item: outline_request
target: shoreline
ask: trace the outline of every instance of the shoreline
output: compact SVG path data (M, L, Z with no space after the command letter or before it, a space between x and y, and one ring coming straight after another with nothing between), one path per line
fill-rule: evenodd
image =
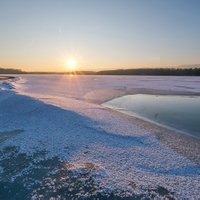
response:
M161 127L151 123L132 116L127 115L109 108L105 108L106 111L121 118L126 120L144 130L156 136L161 143L169 147L174 151L182 155L187 158L191 161L199 165L200 167L200 140L195 139L195 138L184 135L167 129Z
M200 166L200 140L193 137L176 132L157 125L130 115L125 114L107 107L103 107L106 111L121 118L126 120L142 129L147 131L151 133L157 137L161 143L169 147L174 151L182 155ZM194 92L179 91L165 90L161 90L141 88L137 88L129 89L125 88L123 89L115 89L99 90L93 91L84 96L86 100L86 102L101 105L106 102L119 97L127 95L141 94L162 95L185 95L200 96L200 93Z

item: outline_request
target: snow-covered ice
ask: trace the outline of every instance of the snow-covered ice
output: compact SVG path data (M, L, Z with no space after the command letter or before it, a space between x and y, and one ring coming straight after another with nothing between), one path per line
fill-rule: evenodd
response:
M37 199L41 195L46 197L65 196L88 197L97 195L108 196L112 194L123 197L134 196L143 198L148 197L196 198L200 198L200 167L163 144L151 133L109 112L102 105L87 103L84 97L87 93L96 90L132 88L147 88L167 90L200 92L200 77L167 77L133 76L81 76L49 75L21 75L16 80L6 81L13 87L4 87L1 82L0 99L0 133L19 131L1 143L0 151L0 175L1 185L5 186L3 192L11 193L9 197L13 195L19 200L23 195ZM14 194L12 188L16 184L20 185L18 194ZM24 189L24 194L19 192ZM61 189L66 191L62 194Z

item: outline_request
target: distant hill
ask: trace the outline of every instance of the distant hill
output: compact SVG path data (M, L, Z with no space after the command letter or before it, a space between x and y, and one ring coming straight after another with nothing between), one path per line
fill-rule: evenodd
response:
M0 68L0 74L25 74L28 72L25 72L19 69L5 68Z

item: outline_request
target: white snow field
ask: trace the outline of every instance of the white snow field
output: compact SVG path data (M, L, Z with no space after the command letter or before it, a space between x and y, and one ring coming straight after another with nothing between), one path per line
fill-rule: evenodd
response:
M164 198L173 199L200 199L200 166L161 143L157 137L150 132L141 128L131 122L109 112L101 105L89 103L83 98L89 94L94 95L93 91L108 91L108 97L110 89L137 88L144 88L190 92L200 92L200 77L176 77L142 76L81 76L53 75L17 75L15 80L0 82L0 191L0 199L48 199L52 198L63 199L87 197L103 199L108 197L115 199L121 197L129 199L150 199L155 198L160 199Z

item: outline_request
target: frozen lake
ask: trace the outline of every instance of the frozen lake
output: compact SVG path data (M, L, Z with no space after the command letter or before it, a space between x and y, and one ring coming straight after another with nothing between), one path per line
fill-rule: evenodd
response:
M124 113L130 115L155 123L160 126L166 127L170 129L174 129L180 132L180 131L184 132L189 135L194 135L200 139L200 96L178 96L174 95L172 96L164 95L166 96L158 95L153 95L137 94L135 95L129 95L118 98L105 103L102 105Z
M198 140L157 127L153 127L146 122L138 122L134 118L106 108L100 105L106 101L129 94L164 93L191 93L200 92L200 77L167 77L145 76L80 76L52 75L17 75L15 80L0 82L0 185L1 189L0 199L40 199L61 198L65 197L70 198L106 198L112 195L117 198L133 197L142 198L175 198L179 199L188 198L200 198L199 190L200 176L199 157L200 145ZM151 107L155 104L153 99Z

